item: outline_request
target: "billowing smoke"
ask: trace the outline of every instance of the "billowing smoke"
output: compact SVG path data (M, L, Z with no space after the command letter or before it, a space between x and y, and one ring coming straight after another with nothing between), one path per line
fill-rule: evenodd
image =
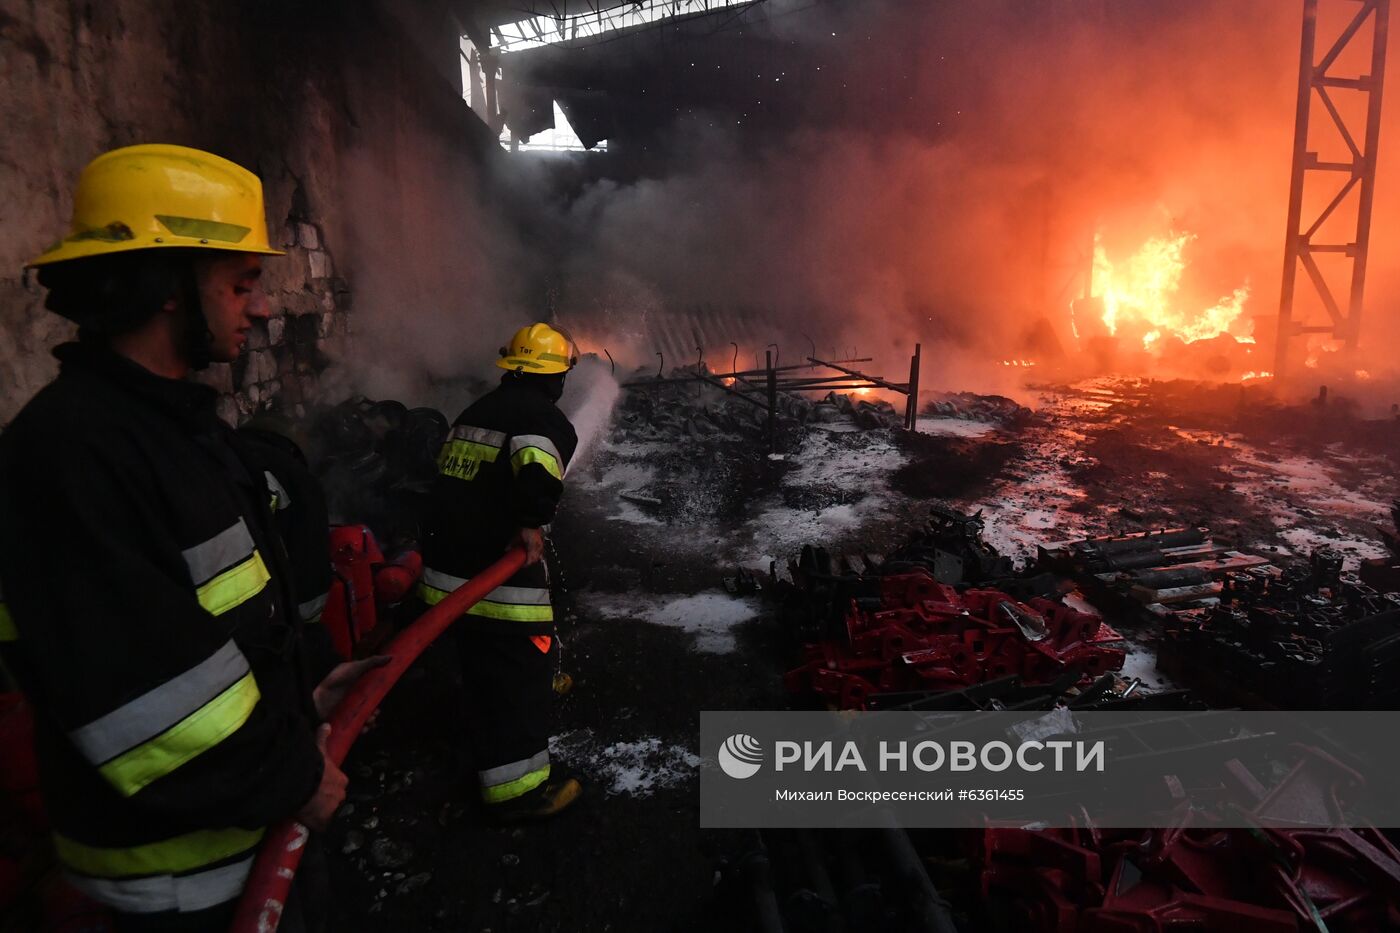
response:
M880 123L828 115L799 128L767 134L727 117L699 113L680 120L669 142L666 174L624 185L600 181L570 205L566 218L578 244L565 269L560 304L616 321L663 309L701 306L760 309L784 329L793 351L805 348L798 331L822 334L816 339L900 360L916 339L925 342L933 386L992 387L1005 374L1001 359L1046 355L1045 336L1051 331L1071 358L1078 352L1068 311L1080 291L1096 232L1111 255L1127 256L1153 235L1192 232L1178 299L1181 307L1204 309L1248 284L1245 318L1258 315L1264 340L1277 310L1293 125L1301 4L1271 0L1093 3L992 1L988 2L819 4L787 16L775 5L770 29L830 53L818 86L834 108L853 106L837 88L860 88L882 116ZM1387 180L1400 169L1400 140L1391 136L1378 196L1369 307L1385 309L1400 286L1386 247L1400 230L1387 228L1400 188ZM1370 342L1385 345L1386 315L1373 312L1366 324ZM1318 128L1313 145L1325 154L1342 144ZM1343 23L1322 22L1321 35L1334 35ZM1315 211L1332 193L1309 194ZM815 98L806 110L821 114L825 102Z
M1007 389L1021 376L1000 362L1029 357L1052 363L1057 343L1071 371L1086 357L1071 327L1070 302L1081 293L1096 234L1110 255L1126 256L1155 235L1192 233L1177 299L1183 308L1206 308L1247 284L1244 318L1258 317L1261 346L1256 362L1236 361L1239 370L1267 368L1269 329L1277 312L1293 127L1301 4L1285 0L980 0L976 3L770 1L755 14L754 30L806 52L799 115L770 121L761 108L682 113L664 134L640 180L592 182L561 199L526 155L512 157L538 196L512 224L496 216L433 219L437 226L468 222L481 230L469 249L444 258L425 235L421 262L454 264L475 281L473 308L450 307L413 292L413 269L384 269L384 296L405 306L374 338L373 353L393 380L422 369L439 377L475 368L463 355L492 353L502 322L552 313L574 326L587 350L609 346L624 364L655 363L636 338L642 323L703 306L762 319L754 330L782 343L787 360L805 355L807 334L821 347L855 348L896 379L915 340L924 343L926 388ZM1384 311L1400 293L1400 269L1393 261L1400 217L1400 136L1384 128L1364 343L1387 347L1396 327ZM1343 144L1318 123L1311 145L1329 159ZM410 191L434 217L432 191ZM1359 108L1338 90L1339 108L1355 117ZM1345 24L1323 20L1322 42ZM1308 199L1314 212L1332 193L1318 191ZM1363 73L1365 62L1341 62L1338 70ZM405 367L398 350L422 365Z

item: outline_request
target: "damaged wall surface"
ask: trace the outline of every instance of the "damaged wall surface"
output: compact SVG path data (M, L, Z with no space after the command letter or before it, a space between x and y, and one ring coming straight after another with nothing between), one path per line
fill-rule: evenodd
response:
M74 184L83 165L107 149L143 142L179 143L217 152L252 169L264 179L272 240L289 255L266 262L264 279L274 317L253 334L242 360L212 368L201 377L223 391L222 413L231 420L279 404L292 408L347 378L331 364L354 352L355 338L379 313L401 315L431 304L436 313L459 313L480 300L470 274L443 257L471 253L479 219L482 167L495 148L489 133L462 101L456 86L457 29L444 4L429 0L404 5L362 0L329 6L303 1L238 3L119 0L103 3L0 0L0 77L8 91L0 100L0 190L4 190L6 223L0 225L0 425L6 422L57 370L47 349L71 335L71 326L43 309L44 290L20 267L67 230Z

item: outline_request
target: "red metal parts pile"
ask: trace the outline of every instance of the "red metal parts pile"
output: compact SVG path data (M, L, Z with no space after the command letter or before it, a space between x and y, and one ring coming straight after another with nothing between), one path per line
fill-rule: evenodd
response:
M1046 933L1156 933L1227 930L1236 933L1294 933L1301 930L1393 930L1400 926L1400 854L1377 829L1259 830L1186 828L1133 830L987 828L976 836L983 897L1001 904L1013 929Z
M1110 644L1122 638L1100 618L1039 597L1022 603L996 589L970 589L961 593L920 572L882 577L878 609L869 610L852 601L845 616L846 637L805 645L802 665L785 676L785 686L793 693L813 692L838 709L864 709L871 694L951 690L1010 675L1020 675L1027 684L1048 683L1075 669L1088 679L1122 667L1126 652Z

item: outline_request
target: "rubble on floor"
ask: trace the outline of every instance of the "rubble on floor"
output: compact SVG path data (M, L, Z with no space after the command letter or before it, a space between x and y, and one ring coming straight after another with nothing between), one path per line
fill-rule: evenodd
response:
M1028 684L1044 684L1072 671L1077 679L1092 678L1123 665L1124 651L1113 644L1120 637L1099 618L1038 597L1023 603L998 590L970 589L960 592L922 572L882 576L878 597L854 600L846 616L844 636L811 643L804 648L801 665L787 674L784 682L795 695L813 694L837 709L863 709L880 694L939 693L1014 674Z
M835 554L813 545L747 588L774 599L803 660L784 680L799 701L840 709L910 710L1205 709L1204 698L1306 709L1386 709L1400 702L1400 594L1381 594L1344 569L1341 553L1319 548L1305 566L1219 546L1205 527L1182 527L1045 544L1037 561L1019 571L984 538L981 518L938 503L926 523L885 556L858 550ZM1400 921L1400 850L1375 828L1322 830L1277 828L1293 807L1329 807L1351 772L1327 754L1299 745L1246 765L1248 740L1222 752L1221 788L1240 808L1276 828L1222 829L1187 811L1171 829L1102 829L1080 820L1076 828L1030 830L1012 823L959 834L924 832L907 836L945 910L946 925L1049 933L1157 931L1185 923L1195 929L1388 929ZM875 929L921 913L904 900L877 831L848 832L835 839L769 831L759 836L767 866L779 851L790 864L764 878L784 919L804 929L825 930L826 917L868 915ZM1115 621L1160 633L1160 663L1192 692L1153 690L1117 675L1125 660L1118 634L1090 613L1076 585ZM1160 748L1162 806L1172 808L1175 752ZM987 586L990 578L1001 586L1034 579L1024 603ZM851 878L877 881L859 900Z
M868 919L865 929L914 930L942 894L961 924L987 905L986 929L1135 931L1172 914L1249 919L1299 925L1310 903L1342 929L1353 916L1369 922L1400 902L1382 876L1393 855L1363 830L1344 838L1179 830L915 833L896 839L875 833L766 834L743 841L685 838L695 818L684 808L695 783L694 708L782 708L778 679L802 644L840 643L801 671L794 706L861 704L870 709L1199 709L1218 696L1195 672L1221 662L1192 660L1159 672L1155 653L1233 651L1244 670L1308 673L1313 621L1280 626L1270 647L1252 639L1278 604L1311 607L1317 595L1296 589L1300 565L1322 543L1343 557L1342 577L1368 557L1400 566L1373 530L1393 495L1393 464L1382 444L1314 420L1294 431L1253 411L1254 395L1239 390L1204 412L1195 407L1202 389L1120 380L1097 380L1028 394L1033 418L1015 402L951 395L925 410L916 434L859 425L860 396L780 400L779 453L770 457L763 409L701 382L636 388L624 393L611 432L569 477L563 518L573 535L563 568L579 589L561 626L565 663L581 686L560 704L571 712L554 748L587 776L604 803L549 831L591 852L618 831L633 834L590 869L597 885L659 832L679 841L674 881L693 893L681 929L752 928L754 896L770 897L790 930L822 930L831 917ZM420 855L436 846L468 846L467 863L486 875L450 916L495 928L517 912L553 913L555 928L578 928L570 909L590 899L550 881L551 841L498 835L471 826L460 810L470 794L462 773L414 753L413 770L446 802L445 817L416 824L382 784L352 823L361 847L340 861L383 887L385 902L429 868ZM419 854L399 868L380 868L365 851L380 837L407 843ZM1350 900L1335 900L1318 883L1334 870L1369 886ZM1384 637L1368 640L1375 677L1349 686L1354 693L1390 677ZM415 897L427 905L461 899L438 874ZM881 592L885 575L903 577L907 589L886 606ZM374 423L368 449L384 458L390 431ZM1263 886L1232 872L1243 863L1271 871ZM839 688L810 690L819 672L843 674ZM1055 561L1039 552L1046 542L1078 542ZM1104 546L1110 539L1155 537L1149 548ZM1293 875L1268 867L1273 850L1290 854ZM402 749L404 738L383 732L370 747ZM1098 660L1097 675L1072 663L1077 649ZM1212 616L1236 603L1253 607L1237 620ZM617 916L621 900L611 895L595 916ZM421 700L435 723L442 704L434 693ZM1339 578L1336 595L1372 597ZM719 853L719 883L710 891L711 853ZM500 892L499 903L480 903L480 886ZM900 851L913 852L918 873L905 872ZM1267 575L1263 594L1245 591ZM712 914L739 913L728 925ZM1190 532L1182 541L1155 533Z
M1013 426L1028 424L1037 418L1034 411L1010 398L999 395L981 395L969 392L938 393L921 408L921 416L948 418Z
M305 451L311 470L324 484L331 521L335 523L352 522L368 524L387 549L418 539L418 516L437 469L437 457L449 429L449 421L440 411L426 407L409 408L399 401L353 397L338 404L313 411L299 431L305 439Z
M767 407L725 391L705 364L673 368L667 380L648 386L646 374L636 374L622 400L616 423L620 436L626 440L645 441L706 440L767 441ZM815 400L793 392L778 391L776 395L776 428L782 449L791 448L796 434L805 426L843 424L866 430L899 428L904 419L891 402L834 392ZM753 386L762 389L762 378L751 380Z
M1269 558L1217 546L1206 527L1169 529L1044 544L1038 548L1037 565L1045 570L1062 573L1074 580L1088 597L1132 617L1146 613L1162 619L1171 611L1219 605L1225 577L1250 570L1262 575L1273 569Z
M1087 827L1030 831L992 826L968 838L973 845L968 857L977 868L976 885L1000 929L1088 933L1185 929L1294 933L1299 929L1360 930L1394 929L1400 917L1400 853L1385 834L1373 828L1322 830L1221 830L1188 826L1174 829L1110 830Z
M834 557L823 548L809 545L781 571L774 560L766 593L779 607L779 617L801 647L801 663L784 677L789 690L800 697L813 697L833 708L860 709L891 706L887 695L934 695L1012 676L1027 685L1052 683L1070 674L1069 684L1089 683L1107 671L1122 669L1125 655L1120 636L1097 615L1052 599L1063 591L1052 576L1013 577L1011 564L981 540L979 519L936 504L927 523L887 557L865 553ZM1017 597L987 584L994 579L1019 593Z
M1343 573L1340 554L1319 549L1308 567L1262 568L1226 574L1216 605L1171 613L1164 622L1158 657L1162 667L1180 681L1193 683L1222 703L1300 709L1400 709L1400 593L1381 593L1349 573Z

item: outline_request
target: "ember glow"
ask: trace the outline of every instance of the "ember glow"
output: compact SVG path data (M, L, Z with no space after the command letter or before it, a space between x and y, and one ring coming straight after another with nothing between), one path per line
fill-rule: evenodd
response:
M1213 306L1199 311L1183 310L1178 295L1183 274L1188 264L1184 256L1185 248L1196 239L1195 233L1173 233L1150 238L1133 255L1117 262L1110 259L1100 237L1096 235L1093 266L1095 295L1103 299L1103 321L1110 334L1116 334L1120 328L1135 323L1146 330L1142 337L1144 349L1151 349L1163 336L1175 336L1188 343L1230 333L1240 319L1251 290L1247 282ZM1254 342L1245 334L1236 337L1243 342Z

